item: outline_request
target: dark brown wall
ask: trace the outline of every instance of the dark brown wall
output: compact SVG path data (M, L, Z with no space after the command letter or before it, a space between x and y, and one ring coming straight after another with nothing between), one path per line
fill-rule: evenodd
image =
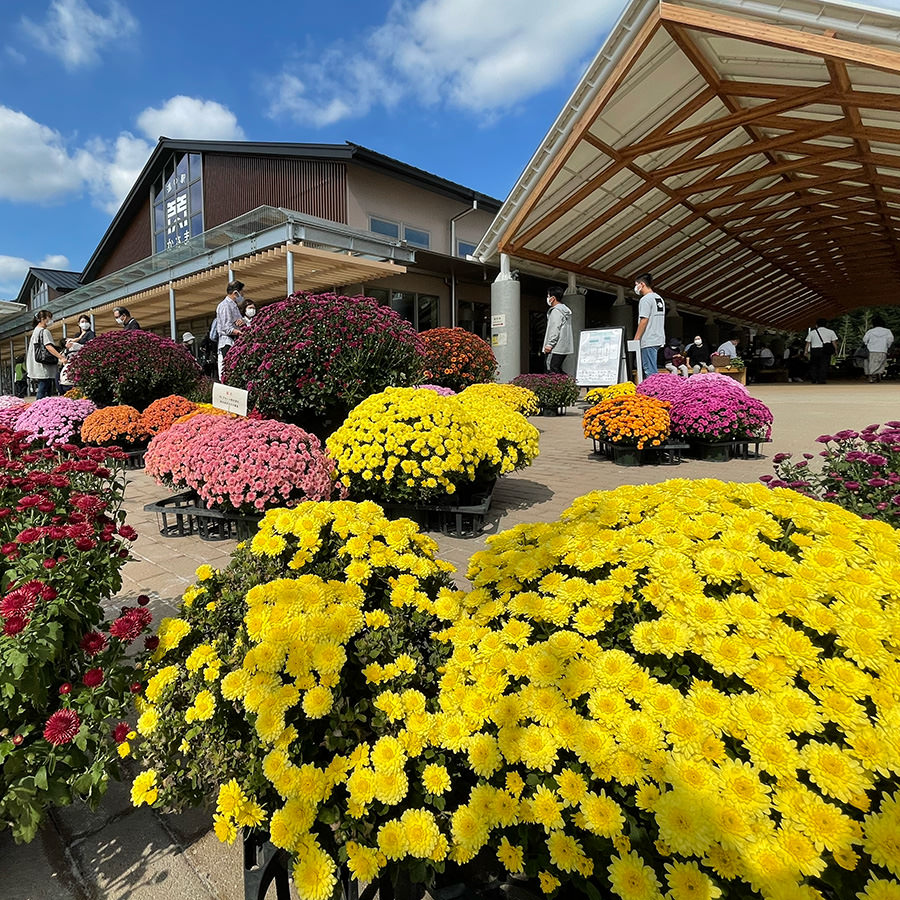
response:
M131 264L146 258L152 254L150 223L150 204L148 191L147 198L136 215L129 224L122 238L93 280L121 269Z
M262 205L282 207L343 224L347 223L346 170L345 163L289 158L204 154L203 162L205 230L220 224Z

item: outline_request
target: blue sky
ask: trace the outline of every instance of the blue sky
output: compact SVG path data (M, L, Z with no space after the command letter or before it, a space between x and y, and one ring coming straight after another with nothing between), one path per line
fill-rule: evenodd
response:
M624 0L418 0L286 4L281 0L206 3L159 0L152 5L130 0L2 0L0 18L0 298L15 297L29 264L81 270L159 137L314 142L352 141L503 199L560 110L622 8Z

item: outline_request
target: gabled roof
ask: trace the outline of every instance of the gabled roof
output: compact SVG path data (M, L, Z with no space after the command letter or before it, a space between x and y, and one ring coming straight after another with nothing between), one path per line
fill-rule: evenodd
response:
M738 320L788 328L859 305L895 304L900 263L900 14L835 0L632 0L505 202L475 254L488 261L505 252L538 272L567 271L615 285L630 286L638 273L652 271L663 296Z
M45 283L54 290L60 293L66 293L75 289L80 286L80 273L66 270L60 270L34 267L30 267L27 273L17 298L17 302L27 304L34 281L39 280Z
M353 143L333 144L271 142L203 141L178 140L161 137L157 145L109 226L81 275L83 283L93 280L109 255L118 243L131 220L140 210L146 200L152 183L160 174L171 152L211 153L233 155L302 158L339 161L352 161L392 175L404 181L466 203L477 200L480 207L492 212L499 210L502 201Z

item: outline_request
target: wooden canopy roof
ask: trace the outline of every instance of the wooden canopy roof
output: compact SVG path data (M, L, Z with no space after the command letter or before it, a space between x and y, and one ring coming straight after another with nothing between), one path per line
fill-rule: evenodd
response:
M609 284L631 286L637 274L650 270L662 296L740 321L791 329L856 306L899 303L900 261L900 16L842 2L706 0L701 2L633 0L500 211L476 254L486 261L502 251L541 271L566 271Z

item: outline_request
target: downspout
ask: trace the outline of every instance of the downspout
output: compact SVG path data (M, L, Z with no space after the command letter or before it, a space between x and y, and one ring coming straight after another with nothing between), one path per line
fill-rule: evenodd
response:
M457 257L456 222L470 213L478 209L478 200L473 198L472 202L472 206L464 210L450 219L450 229L451 257ZM457 322L456 279L454 267L451 265L451 327L457 327Z

